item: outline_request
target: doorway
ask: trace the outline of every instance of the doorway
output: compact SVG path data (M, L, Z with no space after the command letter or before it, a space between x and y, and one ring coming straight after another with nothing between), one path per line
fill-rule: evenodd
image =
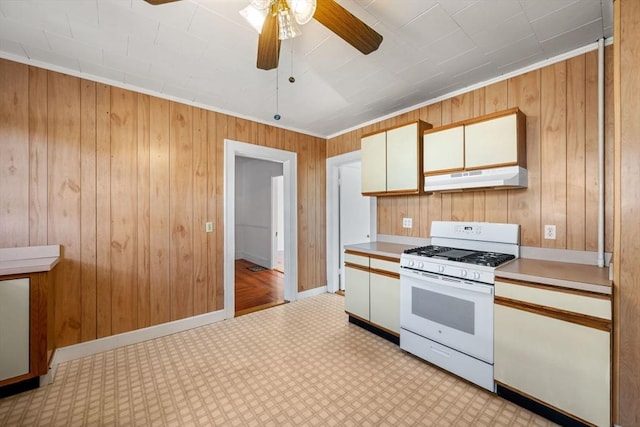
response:
M359 243L367 241L375 241L377 237L377 208L375 197L363 197L359 191L361 178L359 174L353 174L355 168L359 168L361 157L360 150L328 158L326 163L327 171L327 286L328 292L336 292L340 290L340 281L343 276L342 271L343 263L342 259L343 249L344 244ZM365 232L358 231L355 237L343 237L341 242L340 224L341 210L353 212L359 209L366 210L368 205L369 226L368 239ZM352 168L345 172L351 176L345 178L348 188L347 190L353 197L345 197L341 207L340 198L341 187L340 182L340 174L342 166ZM361 203L352 203L357 199Z
M233 318L235 314L235 278L236 274L235 265L237 251L243 248L236 248L236 234L246 232L237 228L236 219L236 186L246 185L240 182L236 182L239 178L236 173L236 162L237 158L258 160L278 163L282 169L282 175L283 247L283 262L286 273L284 277L284 300L293 302L297 297L297 195L296 191L297 161L296 153L229 140L225 140L224 175L225 179L224 204L225 218L224 237L224 296L225 318ZM262 209L269 212L269 199ZM255 224L246 223L250 226Z
M273 184L280 182L283 186L282 163L236 155L235 162L235 289L235 308L236 316L275 306L284 303L283 287L284 283L283 268L279 271L274 269L274 262L277 258L273 235L276 234L278 212L284 210L277 205L282 203L282 198L279 194L280 186ZM281 247L282 259L284 256L284 243Z

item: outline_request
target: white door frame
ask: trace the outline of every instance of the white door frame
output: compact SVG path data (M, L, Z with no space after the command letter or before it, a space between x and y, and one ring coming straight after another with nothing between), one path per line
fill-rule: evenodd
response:
M326 196L327 204L326 208L327 272L327 291L331 293L338 291L339 287L340 253L339 240L339 167L342 165L356 162L361 160L361 152L359 150L328 158L326 161ZM376 197L370 197L371 204L370 219L370 240L374 242L377 238L377 201Z
M271 245L270 268L275 269L278 265L278 242L280 238L285 233L279 229L279 217L282 213L281 210L283 209L280 205L280 201L281 197L279 188L281 184L279 182L282 176L272 176L270 184L271 192L271 210L270 233Z
M288 301L296 301L298 292L297 287L298 279L297 252L297 153L246 143L225 139L224 144L224 273L224 300L225 318L233 318L235 314L235 162L236 156L247 157L281 163L283 168L284 228L284 265L285 269L284 282L284 299Z

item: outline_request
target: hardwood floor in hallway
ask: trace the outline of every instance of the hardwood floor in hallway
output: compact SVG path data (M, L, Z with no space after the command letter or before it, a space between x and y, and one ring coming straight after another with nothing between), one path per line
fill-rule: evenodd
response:
M235 261L235 317L245 314L282 304L284 303L284 274L276 270L268 270L252 271L248 269L256 265L251 262L242 259Z

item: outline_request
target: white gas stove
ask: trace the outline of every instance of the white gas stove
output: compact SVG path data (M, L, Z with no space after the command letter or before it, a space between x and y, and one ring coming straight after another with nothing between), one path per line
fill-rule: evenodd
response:
M519 225L475 222L456 222L434 221L431 228L431 245L407 250L401 256L400 280L401 296L401 321L400 344L401 348L483 387L493 391L493 288L495 268L519 257Z

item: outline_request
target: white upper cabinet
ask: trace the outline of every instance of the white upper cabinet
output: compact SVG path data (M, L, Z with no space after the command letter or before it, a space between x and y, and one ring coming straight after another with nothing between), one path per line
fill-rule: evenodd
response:
M424 174L450 172L464 169L464 125L454 125L436 129L425 131L423 141L424 145L423 156L423 168Z
M515 165L526 167L525 144L525 115L517 110L492 118L464 126L465 169L474 169Z
M386 132L365 136L361 141L361 168L362 178L361 183L362 189L362 193L377 193L386 191L386 172L387 167L386 152Z
M421 175L422 162L420 138L424 130L431 126L420 120L372 134L366 135L361 139L362 167L362 193L366 195L382 196L387 195L412 194L418 194L422 188Z
M423 172L425 176L431 175L446 174L457 171L495 168L506 166L519 166L526 169L526 117L517 107L504 111L425 131L423 137Z
M416 191L420 188L419 176L416 172L419 164L419 155L420 149L419 144L418 123L416 122L404 126L392 129L386 132L387 146L387 165L386 169L387 183L387 192Z

